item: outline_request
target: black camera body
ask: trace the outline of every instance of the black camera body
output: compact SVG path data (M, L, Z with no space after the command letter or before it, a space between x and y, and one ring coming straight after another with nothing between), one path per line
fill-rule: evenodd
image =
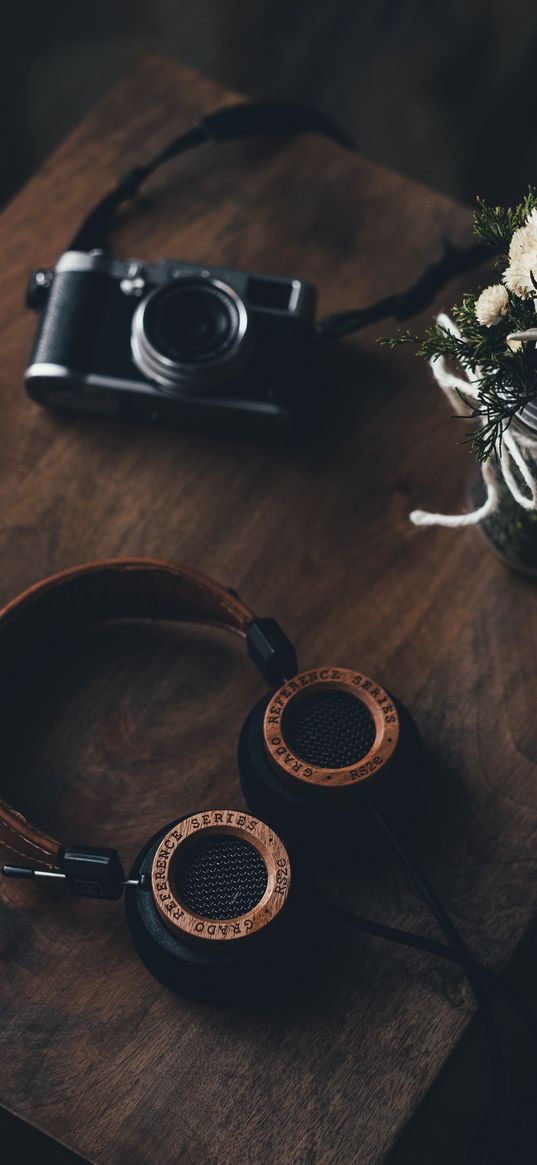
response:
M167 260L151 265L139 260L120 260L103 250L65 252L54 269L33 271L27 292L27 305L40 312L40 320L25 380L28 393L36 401L53 409L187 429L285 435L292 431L297 416L310 395L310 372L316 299L315 289L306 282Z

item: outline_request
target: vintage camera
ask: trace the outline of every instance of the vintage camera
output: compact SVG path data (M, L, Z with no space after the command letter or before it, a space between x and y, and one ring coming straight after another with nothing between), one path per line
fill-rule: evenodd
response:
M153 266L138 260L120 261L104 250L65 252L54 269L33 271L28 288L27 304L42 313L25 379L30 397L51 408L188 429L286 435L291 431L311 388L308 366L313 344L316 290L303 281L164 260Z

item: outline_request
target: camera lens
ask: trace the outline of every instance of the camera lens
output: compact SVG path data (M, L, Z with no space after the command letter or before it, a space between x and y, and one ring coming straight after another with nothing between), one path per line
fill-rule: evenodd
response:
M243 349L248 320L244 304L231 288L216 280L184 277L152 292L140 306L133 319L132 351L135 361L145 374L169 387L205 385L229 375Z
M184 285L168 287L157 293L145 312L144 325L146 335L151 344L170 359L180 363L196 363L213 359L226 351L236 338L239 326L239 313L233 301L222 291L213 285L189 282Z

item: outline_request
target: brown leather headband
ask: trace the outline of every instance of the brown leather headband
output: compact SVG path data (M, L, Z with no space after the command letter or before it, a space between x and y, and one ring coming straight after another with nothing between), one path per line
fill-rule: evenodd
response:
M211 579L185 566L159 559L142 558L105 560L71 568L45 579L26 590L0 610L0 659L4 668L20 651L51 639L71 628L119 618L159 618L213 625L245 636L247 626L256 616L236 596ZM0 845L37 865L60 870L61 844L35 827L14 809L0 800Z

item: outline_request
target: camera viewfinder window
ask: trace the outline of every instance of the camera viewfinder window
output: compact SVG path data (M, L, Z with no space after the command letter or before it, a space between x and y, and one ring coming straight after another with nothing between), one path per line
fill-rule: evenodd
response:
M247 299L251 306L283 311L288 311L292 286L288 281L264 279L253 277L248 280Z

